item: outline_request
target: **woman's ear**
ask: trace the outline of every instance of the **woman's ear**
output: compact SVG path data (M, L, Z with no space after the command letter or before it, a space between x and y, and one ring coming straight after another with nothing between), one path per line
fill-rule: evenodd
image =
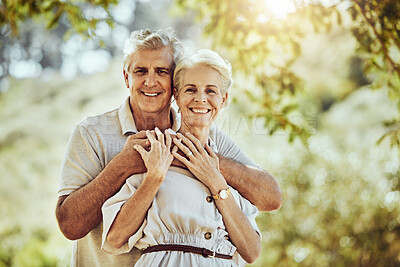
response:
M223 96L222 101L222 105L223 107L227 105L228 95L229 97L228 92L226 92Z
M177 95L177 89L175 86L173 89L173 95L176 100L177 100L178 96Z

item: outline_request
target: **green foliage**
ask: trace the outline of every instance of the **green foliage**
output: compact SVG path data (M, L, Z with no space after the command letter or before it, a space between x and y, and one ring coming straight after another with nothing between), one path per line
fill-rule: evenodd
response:
M27 1L19 0L2 0L0 6L0 26L7 25L11 28L12 32L16 37L19 33L19 28L22 22L32 18L39 21L44 21L48 29L52 29L56 27L63 15L67 18L71 25L65 36L67 37L75 32L87 37L92 37L98 23L105 20L111 27L114 24L109 13L109 7L113 4L118 3L118 0L77 0L73 1L49 0L40 1L32 0ZM82 10L93 9L100 9L105 12L107 16L98 18L95 16L85 15Z
M273 20L273 14L269 13L264 1L242 1L238 0L232 1L189 1L181 0L176 3L183 10L197 10L197 20L204 21L204 35L211 37L214 48L221 50L225 50L232 63L234 72L239 72L245 76L254 78L256 88L245 88L245 95L250 98L253 105L257 106L257 110L249 115L249 117L264 117L267 128L278 129L291 129L294 135L301 138L304 142L309 136L309 132L305 130L304 125L297 125L290 120L290 114L288 106L292 107L296 103L286 101L289 95L294 99L305 90L302 80L291 70L291 66L301 53L300 41L312 29L319 32L324 32L330 29L334 17L340 21L340 14L334 7L326 8L317 4L299 6L298 12L291 14L284 20ZM262 94L253 95L260 88Z
M205 35L210 38L215 48L226 50L233 64L234 71L243 73L248 76L256 78L256 87L261 88L263 93L257 97L251 97L255 88L246 88L246 94L258 108L257 112L248 115L252 117L264 117L266 121L277 114L286 119L277 128L284 128L291 125L294 131L298 131L298 126L293 126L293 122L288 119L289 113L281 113L285 108L285 93L292 95L294 99L298 99L299 94L307 89L301 81L301 77L297 77L292 71L291 66L301 53L300 42L310 32L322 33L330 31L334 25L343 23L343 16L351 16L351 22L350 26L358 42L358 51L364 62L364 72L372 81L372 88L390 88L389 93L395 101L400 101L400 15L400 2L396 0L378 1L346 1L342 0L331 6L323 5L323 1L296 1L296 12L288 14L285 19L274 19L273 14L266 5L266 1L257 0L251 1L229 0L213 1L205 0L201 1L179 0L176 5L182 10L191 10L196 12L198 21L203 25ZM309 135L299 135L304 141ZM395 135L391 140L398 140L400 135ZM393 132L389 132L387 136L393 136Z
M353 22L353 34L357 39L359 53L364 57L364 72L374 77L371 85L373 89L389 88L389 94L393 100L397 102L400 110L400 36L400 2L395 0L383 1L367 1L353 0L353 5L347 10L351 15ZM390 138L392 145L400 146L400 137L398 129L400 126L400 120L397 120L389 126L396 124L397 130L389 129L387 133L382 136L381 140L387 137Z
M229 131L224 123L224 131L231 134L235 141L278 180L283 196L283 203L280 210L270 213L261 213L256 219L263 236L261 257L252 266L274 266L278 267L299 266L398 266L400 262L400 180L398 147L391 147L387 139L379 147L374 144L385 129L378 123L396 113L396 107L387 96L385 90L374 91L364 88L355 92L344 100L334 106L319 117L320 125L305 147L298 141L288 144L284 141L286 136L275 134L268 136L253 127L247 132L245 127L229 127L243 129L238 132ZM230 107L229 119L237 116L235 108Z

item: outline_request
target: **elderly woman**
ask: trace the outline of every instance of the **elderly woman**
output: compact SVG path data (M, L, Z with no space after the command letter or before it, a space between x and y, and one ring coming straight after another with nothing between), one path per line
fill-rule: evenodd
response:
M254 262L260 254L260 235L255 220L257 209L234 189L229 187L219 170L218 160L215 146L209 137L210 127L220 111L227 103L229 88L232 82L230 64L222 59L218 54L209 50L199 50L190 56L183 59L176 67L174 77L174 96L181 112L181 127L175 138L167 131L163 134L158 129L146 133L152 147L147 151L139 145L134 147L142 156L148 172L131 176L117 194L103 204L103 234L102 249L113 254L119 254L130 251L135 246L144 252L135 266L235 266L245 264L242 259L249 263ZM133 213L135 219L128 221L124 220L124 213ZM125 207L124 203L133 198L136 205ZM179 167L170 165L174 158L181 163ZM120 240L128 240L125 244L121 244Z

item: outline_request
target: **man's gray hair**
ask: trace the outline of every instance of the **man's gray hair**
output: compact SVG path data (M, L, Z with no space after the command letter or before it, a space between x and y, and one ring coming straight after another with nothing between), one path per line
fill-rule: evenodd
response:
M160 29L151 30L149 29L133 31L130 36L125 42L124 51L123 49L124 54L123 65L126 71L130 66L131 55L135 52L141 49L159 49L168 46L171 48L174 56L174 63L180 60L183 52L183 47L180 41L176 36L174 31L171 27L164 30Z
M225 60L217 53L211 50L207 49L200 49L188 55L183 56L182 60L178 63L175 69L173 80L174 87L176 88L176 95L179 95L179 92L183 85L182 82L183 76L186 70L197 66L202 65L208 67L217 71L218 72L221 84L221 88L220 89L222 94L228 93L229 98L225 101L224 108L228 105L230 99L229 95L230 88L233 84L231 64L226 60Z

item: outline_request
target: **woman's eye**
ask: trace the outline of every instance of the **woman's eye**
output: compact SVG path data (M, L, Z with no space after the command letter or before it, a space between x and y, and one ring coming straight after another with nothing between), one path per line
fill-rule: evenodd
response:
M187 92L194 92L194 89L192 88L188 88L184 91Z

